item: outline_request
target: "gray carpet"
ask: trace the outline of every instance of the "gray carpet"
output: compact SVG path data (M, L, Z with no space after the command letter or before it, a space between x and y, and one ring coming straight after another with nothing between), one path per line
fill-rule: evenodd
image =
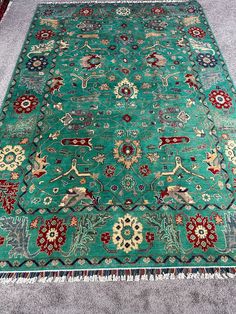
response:
M24 314L28 313L57 314L72 314L76 313L97 314L148 313L173 314L171 313L206 314L230 314L236 313L236 287L235 280L167 280L163 281L153 282L89 283L79 283L73 284L69 283L22 285L0 285L0 314ZM0 26L0 103L4 96L9 82L27 30L37 3L44 2L40 0L14 0L6 16ZM215 34L232 76L236 82L236 56L235 52L236 42L236 36L235 32L236 26L236 0L199 0L205 9L206 14Z

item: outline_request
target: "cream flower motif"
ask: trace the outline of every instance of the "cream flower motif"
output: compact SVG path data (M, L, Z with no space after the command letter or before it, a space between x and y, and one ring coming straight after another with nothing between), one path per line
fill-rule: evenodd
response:
M232 140L229 140L225 146L225 151L226 155L231 162L235 165L236 165L236 141Z
M210 201L211 199L210 195L208 194L203 194L202 197L202 199L206 202Z
M51 204L52 200L52 197L48 197L50 196L46 197L45 197L43 202L46 206L47 205Z
M121 7L117 9L116 8L116 13L117 15L126 16L130 15L131 12L129 8L125 7Z
M10 146L12 145L8 145L6 146L0 150L0 171L9 170L7 171L12 171L22 164L22 162L26 159L25 155L25 151L20 145Z
M125 98L126 100L130 99L134 99L137 98L138 92L138 91L137 87L126 78L119 82L118 85L114 88L114 92L116 96L116 98L120 99L121 98Z
M143 242L143 237L142 232L143 228L142 223L138 222L137 217L134 217L129 214L127 214L123 217L118 219L118 223L114 224L113 229L113 238L112 236L113 243L117 246L117 250L122 250L126 253L128 253L132 250L137 250L139 245Z

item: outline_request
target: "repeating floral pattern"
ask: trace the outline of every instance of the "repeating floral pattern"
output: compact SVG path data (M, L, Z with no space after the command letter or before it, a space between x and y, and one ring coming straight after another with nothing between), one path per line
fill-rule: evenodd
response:
M236 221L234 196L236 167L235 90L226 70L223 60L200 6L195 0L186 3L100 4L39 4L15 73L4 103L0 120L0 267L4 270L19 269L28 270L104 268L141 267L181 267L234 265L236 244Z

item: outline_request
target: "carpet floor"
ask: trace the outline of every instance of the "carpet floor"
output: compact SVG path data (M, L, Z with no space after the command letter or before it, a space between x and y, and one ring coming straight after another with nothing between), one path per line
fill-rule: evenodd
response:
M0 286L0 313L40 313L107 313L198 313L236 313L236 302L235 297L236 291L235 280L187 280L183 281L175 280L168 281L135 283L131 282L114 283L80 283L74 284L68 283ZM0 25L0 102L2 101L23 42L37 3L44 2L39 0L14 0L3 21ZM236 23L235 16L236 4L235 0L225 0L222 7L222 0L198 0L203 6L229 68L232 78L236 82L236 57L235 53L236 39L235 31Z

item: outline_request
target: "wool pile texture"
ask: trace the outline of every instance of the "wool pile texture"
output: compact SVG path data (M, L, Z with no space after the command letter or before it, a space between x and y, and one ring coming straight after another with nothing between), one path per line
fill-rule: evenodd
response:
M128 2L114 3L50 3L38 5L19 58L2 107L0 124L0 282L11 282L103 280L152 280L168 278L226 278L236 276L236 238L235 189L236 159L235 89L220 51L201 7L196 0L185 1L164 1L137 3Z

